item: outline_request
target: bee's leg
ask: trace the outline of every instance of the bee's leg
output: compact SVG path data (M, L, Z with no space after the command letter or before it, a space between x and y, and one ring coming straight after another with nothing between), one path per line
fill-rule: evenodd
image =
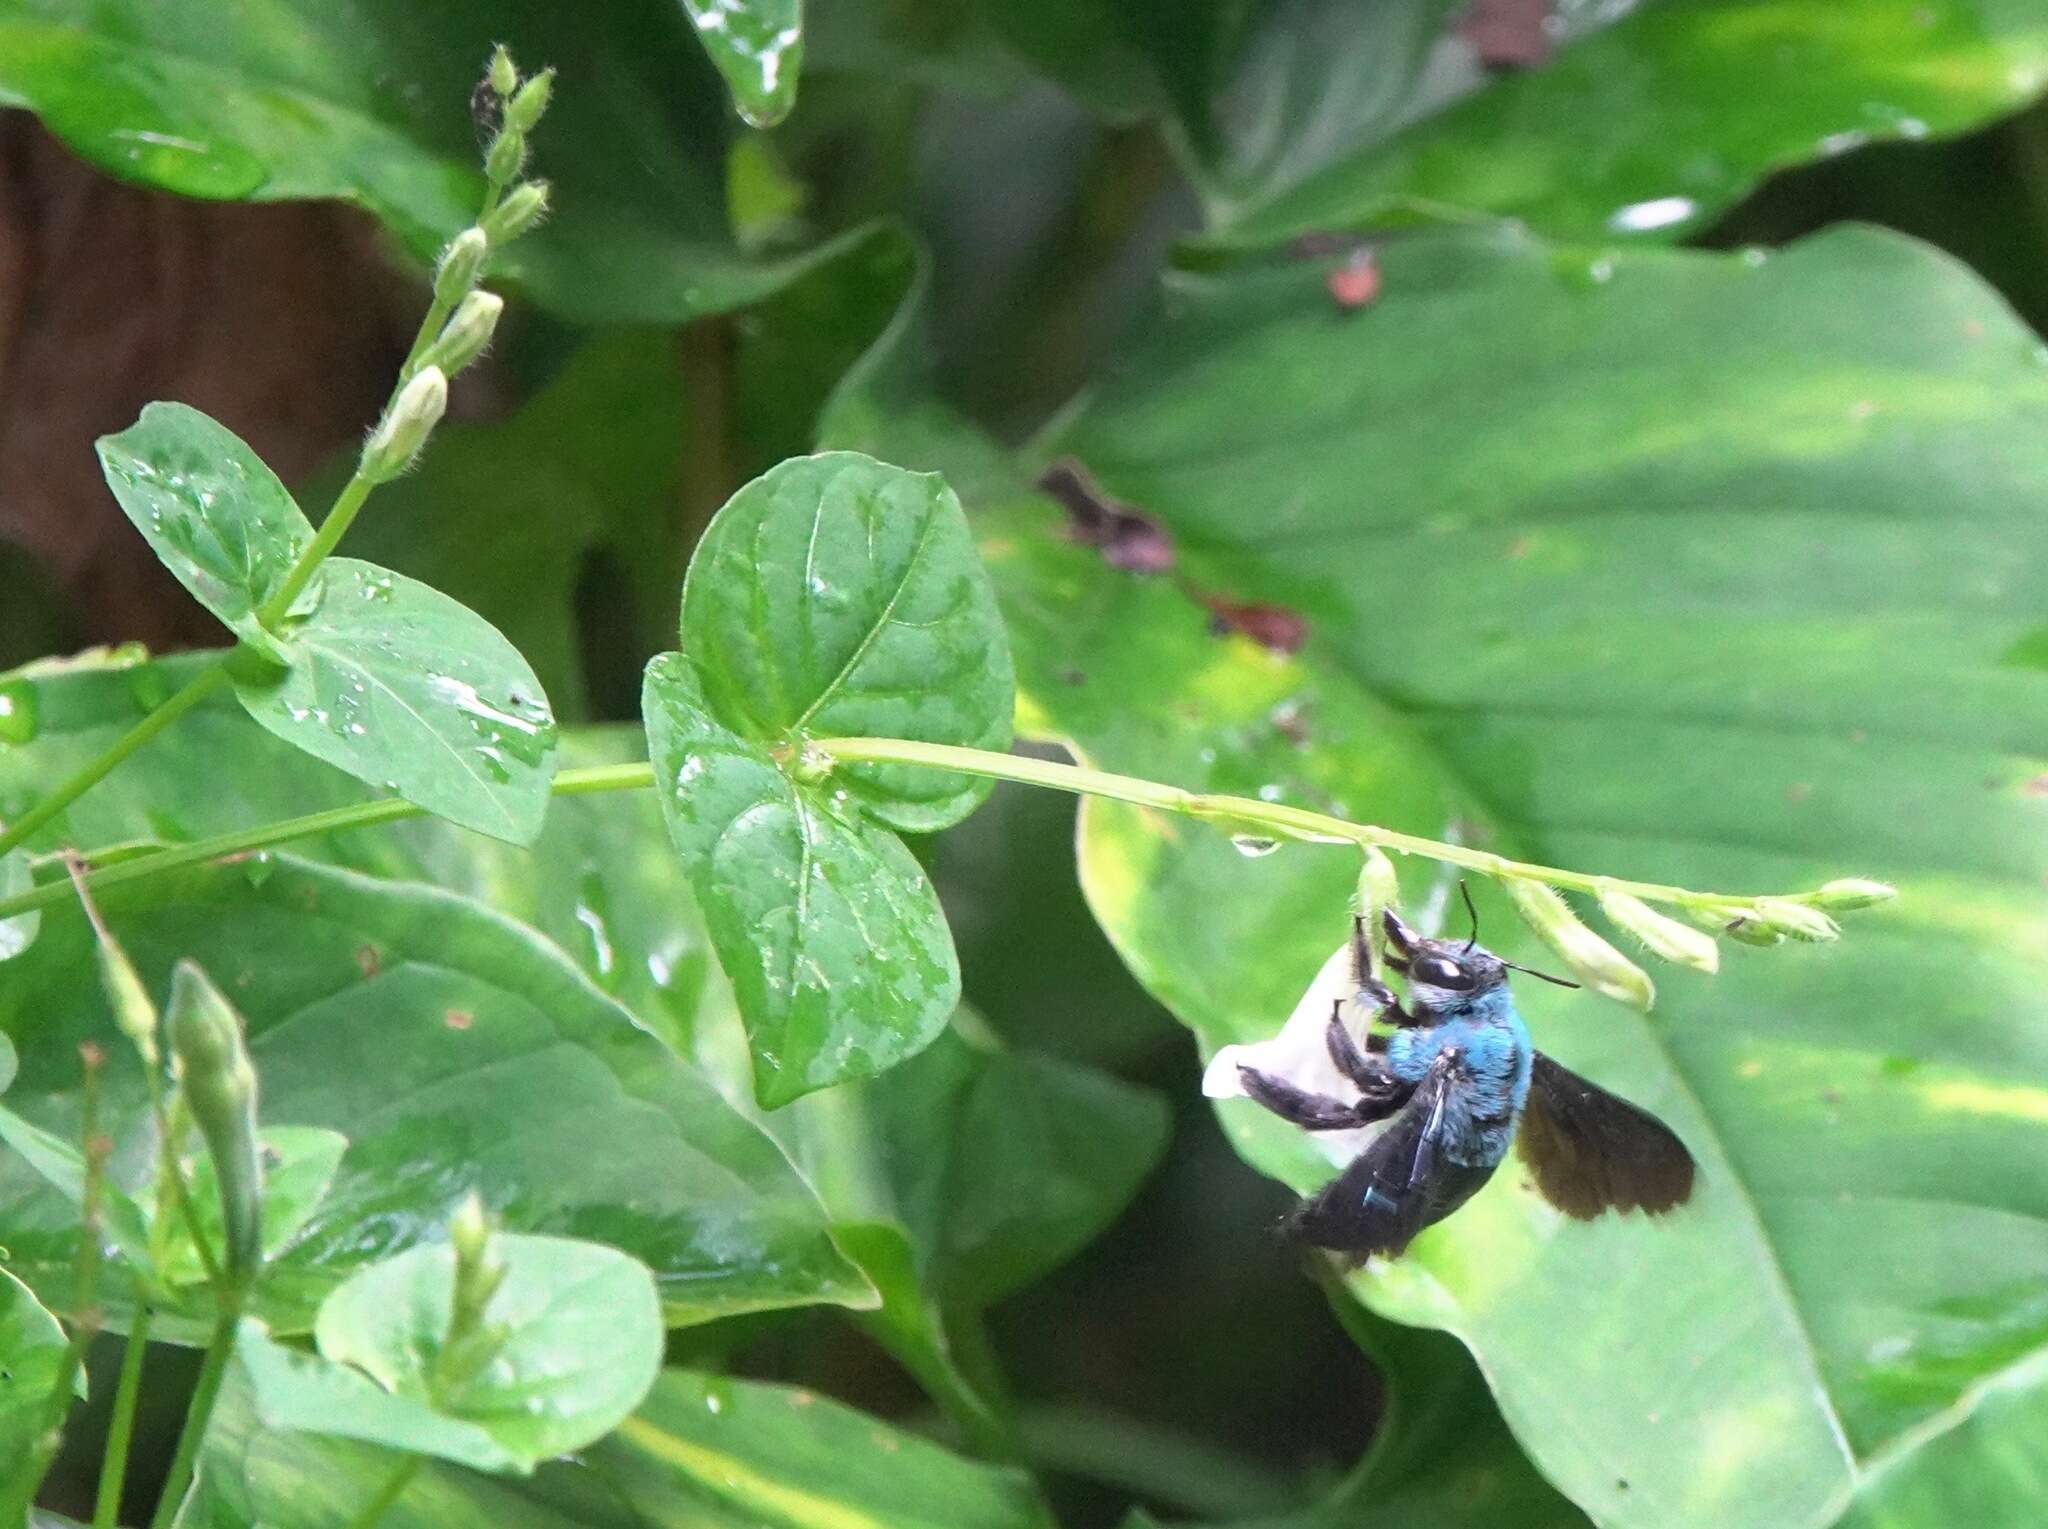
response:
M1384 1097L1405 1086L1387 1070L1385 1063L1369 1053L1375 1050L1385 1051L1385 1038L1369 1035L1363 1050L1351 1035L1343 1020L1342 1000L1333 1003L1333 1010L1326 1032L1326 1045L1333 1065L1369 1098Z
M1421 1022L1405 1011L1398 996L1375 974L1369 937L1364 919L1354 914L1352 947L1356 1002L1371 1011L1375 1018L1384 1018L1396 1026L1413 1027Z
M1241 1065L1238 1073L1248 1095L1269 1110L1296 1125L1311 1131L1353 1129L1386 1117L1399 1107L1399 1102L1368 1098L1352 1103L1309 1092L1285 1080Z

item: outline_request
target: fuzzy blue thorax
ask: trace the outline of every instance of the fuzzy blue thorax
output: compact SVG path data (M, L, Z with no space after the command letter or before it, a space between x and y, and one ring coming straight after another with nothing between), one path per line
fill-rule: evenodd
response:
M1389 1071L1407 1083L1419 1083L1443 1054L1455 1051L1457 1074L1445 1098L1444 1152L1453 1162L1472 1167L1494 1167L1505 1157L1530 1086L1534 1048L1505 984L1477 994L1440 994L1444 1002L1431 1004L1437 1023L1396 1030L1389 1039L1386 1056Z

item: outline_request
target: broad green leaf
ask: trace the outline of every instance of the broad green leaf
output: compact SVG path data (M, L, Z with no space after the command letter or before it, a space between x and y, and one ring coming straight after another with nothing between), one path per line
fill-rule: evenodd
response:
M462 604L415 580L357 560L333 557L322 566L283 635L289 644L290 667L236 666L235 694L260 725L316 757L466 827L520 844L539 833L555 769L555 723L545 695L527 662L497 630Z
M134 426L98 441L97 450L108 485L127 516L180 583L239 638L273 658L284 660L286 651L257 618L257 611L276 593L313 528L270 468L236 435L201 412L179 403L158 402L147 405Z
M2048 1485L2040 1445L2048 1425L2048 1356L2038 1351L1965 1395L1936 1436L1917 1449L1903 1450L1880 1463L1856 1503L1841 1521L1845 1529L1919 1529L1929 1525L2025 1523L2037 1514Z
M740 490L715 517L692 559L682 601L681 646L699 673L711 709L728 728L762 743L836 736L882 736L995 749L1008 747L1015 686L1001 621L954 492L937 475L914 473L841 451L787 461ZM990 782L912 767L863 765L835 772L834 780L866 815L901 831L930 832L960 820L986 796Z
M801 0L680 0L714 64L725 78L741 115L756 128L769 128L786 116L794 104L803 54Z
M608 1437L527 1478L489 1477L438 1463L428 1465L378 1522L382 1529L880 1529L1051 1529L1052 1522L1023 1472L974 1463L809 1391L672 1370L662 1374L639 1412ZM177 1521L181 1529L340 1529L369 1502L401 1456L368 1445L264 1427L244 1377L232 1372L209 1431L194 1490Z
M260 1130L258 1140L264 1172L262 1214L264 1255L270 1261L287 1251L298 1233L308 1224L332 1184L348 1144L346 1138L335 1131L281 1125ZM217 1256L224 1243L219 1188L212 1157L194 1137L191 1145L200 1149L188 1156L184 1166L191 1205L207 1245ZM206 1276L182 1217L173 1206L164 1208L169 1218L166 1249L156 1262L157 1273L168 1284L195 1284Z
M12 1481L26 1467L31 1450L42 1435L49 1398L57 1387L68 1340L58 1319L39 1302L26 1284L0 1269L0 1480Z
M655 1284L646 1267L612 1248L570 1239L499 1234L490 1244L508 1272L485 1315L505 1336L494 1360L475 1376L454 1386L437 1380L434 1372L449 1325L456 1259L447 1243L421 1246L359 1271L323 1301L314 1331L323 1358L361 1370L388 1392L481 1428L524 1470L543 1459L581 1448L607 1433L639 1405L660 1368L664 1335Z
M595 16L564 6L450 0L424 7L407 0L362 0L342 8L316 0L191 0L171 8L146 0L28 0L0 20L0 103L30 107L75 151L109 174L186 196L263 200L342 198L368 209L421 259L474 220L484 190L469 98L495 43L508 43L522 68L559 67L552 107L534 137L534 169L554 182L558 216L502 255L496 265L551 310L581 322L673 322L746 305L867 237L859 231L811 250L770 260L751 259L735 246L723 220L724 115L713 76L678 0L619 0Z
M756 1093L763 1107L776 1108L811 1090L884 1070L923 1049L942 1028L960 996L957 961L936 895L912 855L890 830L864 817L842 791L796 783L760 743L727 729L713 713L696 665L683 654L665 654L649 665L642 702L659 797L671 840L684 864L752 1041Z
M0 1139L21 1161L21 1165L78 1212L84 1206L88 1176L85 1156L75 1141L46 1131L7 1108L0 1108ZM98 1194L98 1209L102 1222L102 1235L140 1267L148 1268L148 1214L136 1198L109 1173L102 1178Z
M482 1423L441 1412L418 1395L391 1391L360 1369L276 1343L258 1321L243 1319L233 1354L255 1414L266 1428L276 1431L346 1438L449 1461L490 1472L531 1471L531 1460L504 1445Z
M867 1303L875 1297L831 1245L821 1208L771 1141L727 1106L710 1083L585 981L552 944L460 896L272 858L160 877L109 892L101 907L152 991L181 955L202 963L246 1017L265 1119L338 1131L350 1144L329 1194L268 1272L252 1311L280 1333L305 1329L324 1294L363 1265L404 1251L442 1224L463 1193L477 1189L508 1229L610 1242L653 1268L671 1324L820 1301ZM23 1072L8 1103L46 1131L76 1130L77 1043L92 1037L108 1048L103 1107L110 1123L144 1116L141 1081L132 1053L118 1044L91 969L91 938L82 916L48 917L43 937L0 984L0 1025L23 1046ZM31 1287L61 1293L77 1235L76 1211L22 1164L0 1158L0 1240ZM176 1342L202 1333L210 1303L191 1291L164 1306L156 1331ZM123 1281L108 1279L110 1318L121 1324Z
M1668 969L1654 1018L1542 988L1519 994L1543 1049L1670 1120L1702 1161L1695 1202L1671 1217L1565 1222L1511 1170L1396 1263L1354 1275L1350 1288L1385 1316L1450 1329L1472 1346L1512 1429L1545 1473L1602 1524L1826 1524L1882 1462L1929 1447L1970 1389L2048 1340L2031 1274L2048 1254L2041 1142L2043 923L2033 883L2043 675L2022 658L2048 588L2041 539L2012 517L2048 479L2039 347L1991 293L1919 246L1858 230L1761 258L1556 251L1509 233L1425 237L1388 248L1385 295L1367 314L1337 312L1310 266L1185 281L1117 373L1049 443L1172 530L1190 583L1301 610L1313 637L1297 658L1204 632L1200 612L1170 586L1109 571L1041 506L987 516L979 530L1020 656L1020 724L1106 768L1288 802L1612 874L1747 891L1877 873L1905 888L1897 909L1856 921L1841 945L1731 954L1718 979ZM1251 860L1196 824L1090 803L1081 854L1090 900L1138 975L1212 1046L1271 1034L1339 938L1356 863L1341 851L1299 847ZM1224 1125L1252 1162L1306 1190L1332 1171L1307 1139L1247 1103L1227 1104ZM834 438L889 451L885 417L853 409ZM1480 902L1486 939L1513 952L1522 937L1496 901ZM1410 862L1408 897L1423 903L1431 879Z
M0 920L0 961L6 961L22 953L34 940L40 928L41 914L32 911ZM32 889L34 882L27 854L19 848L0 856L0 897L17 895Z
M1380 144L1349 153L1229 227L1221 238L1232 245L1272 245L1309 230L1365 228L1425 207L1465 208L1520 218L1558 237L1671 239L1699 229L1775 170L1876 141L1963 131L2026 104L2048 79L2048 18L2031 7L1952 0L1873 0L1847 7L1830 0L1648 0L1610 25L1563 48L1542 68L1512 75ZM1573 7L1598 21L1609 7Z

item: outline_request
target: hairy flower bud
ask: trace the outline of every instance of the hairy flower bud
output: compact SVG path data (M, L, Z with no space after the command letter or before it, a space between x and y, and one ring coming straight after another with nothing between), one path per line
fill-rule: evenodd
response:
M1645 1011L1654 1002L1654 985L1648 975L1578 919L1562 896L1547 884L1509 875L1500 881L1525 921L1591 989Z
M473 289L481 278L490 252L489 240L481 228L472 227L457 236L445 249L438 264L433 286L435 300L452 306Z
M1728 936L1744 944L1765 948L1773 947L1783 943L1785 935L1752 916L1738 915L1725 924L1724 931Z
M489 1321L486 1310L510 1271L492 1247L492 1225L479 1197L472 1191L458 1206L450 1220L449 1233L454 1266L449 1322L434 1369L434 1387L444 1390L461 1386L482 1370L503 1346L507 1332L502 1324Z
M515 180L525 165L527 149L524 133L508 124L493 141L486 155L485 166L486 175L493 184L504 186Z
M185 959L176 966L166 1026L187 1110L205 1142L213 1162L220 1195L225 1241L221 1271L236 1288L247 1288L262 1262L262 1174L256 1133L257 1077L247 1052L241 1022L231 1005L195 963Z
M426 366L408 382L372 432L361 456L361 471L372 483L386 482L402 473L413 461L445 411L447 400L447 377L437 366Z
M1605 885L1596 893L1602 910L1614 924L1640 941L1645 948L1662 959L1709 973L1718 971L1719 949L1712 937L1656 911L1636 896Z
M518 76L515 64L504 44L499 44L494 50L488 64L486 77L493 90L502 97L510 97L518 86Z
M454 376L471 364L489 344L504 307L503 299L489 292L472 291L464 298L439 335L422 357L423 366L439 368L446 376Z
M1400 902L1400 888L1397 871L1390 857L1377 846L1363 846L1363 859L1357 883L1355 911L1362 920L1376 955L1385 948L1381 914L1391 909L1398 909Z
M524 82L510 99L506 108L506 121L508 130L523 133L531 131L545 113L550 103L554 74L554 69L546 69Z
M1887 902L1897 897L1897 889L1888 883L1864 878L1842 878L1825 883L1815 895L1815 903L1822 908L1840 911L1851 911Z
M499 205L483 219L480 225L493 246L501 246L530 230L547 211L551 193L546 181L530 181L513 188Z
M1792 939L1810 942L1828 942L1839 938L1839 927L1833 919L1818 909L1801 903L1767 898L1758 900L1754 905L1754 916L1768 927Z

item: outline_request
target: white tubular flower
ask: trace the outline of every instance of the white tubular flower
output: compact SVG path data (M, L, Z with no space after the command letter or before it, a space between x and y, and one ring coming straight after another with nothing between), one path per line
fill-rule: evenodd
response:
M1302 1089L1347 1100L1358 1097L1358 1089L1338 1071L1330 1057L1325 1038L1334 1003L1342 1001L1355 1036L1364 1017L1354 1011L1355 984L1351 948L1347 940L1324 963L1277 1034L1266 1040L1225 1046L1215 1053L1204 1072L1202 1093L1214 1099L1246 1096L1238 1070L1240 1064L1291 1082ZM1379 1124L1355 1130L1308 1133L1308 1139L1334 1164L1348 1164L1384 1126Z

